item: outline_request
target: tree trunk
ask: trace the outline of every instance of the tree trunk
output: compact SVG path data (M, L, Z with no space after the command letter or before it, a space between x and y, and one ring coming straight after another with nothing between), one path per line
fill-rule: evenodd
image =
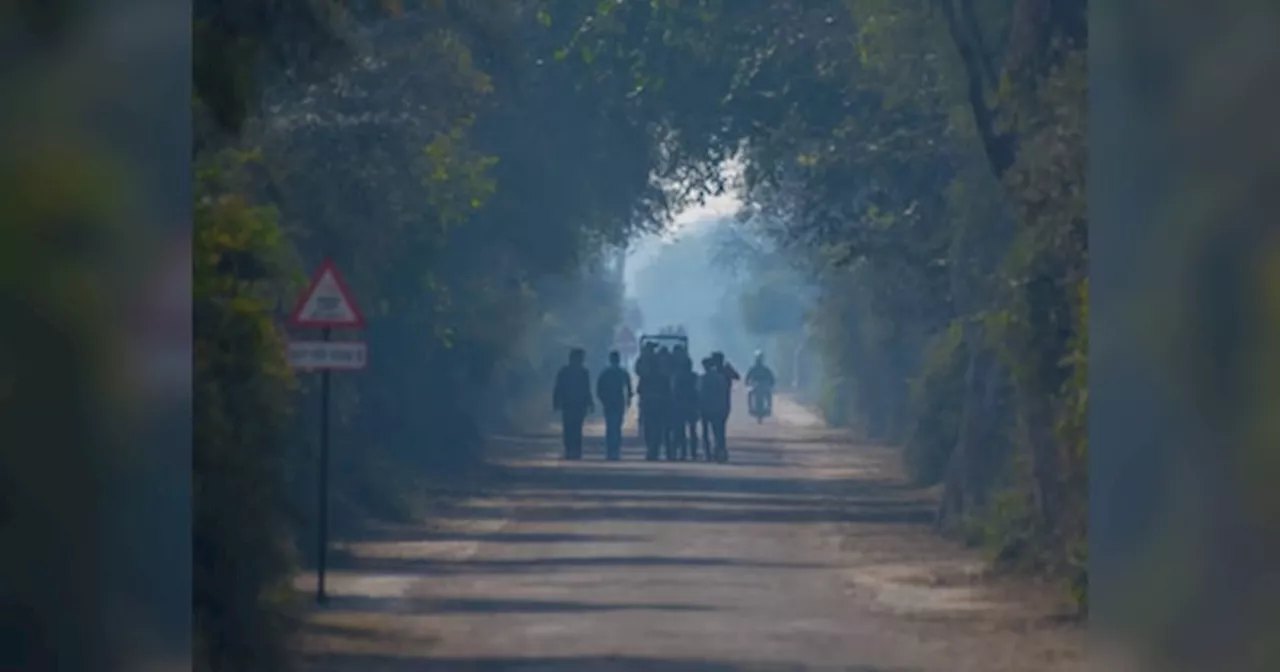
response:
M980 508L986 505L990 487L998 470L1004 463L1005 455L995 453L995 431L998 425L997 392L1000 386L1002 370L999 360L994 352L984 350L984 358L979 377L981 389L982 401L976 413L981 429L977 434L979 443L982 447L980 459L981 477L975 491L974 504Z
M1027 390L1024 394L1023 412L1025 437L1031 451L1033 461L1032 468L1037 508L1040 519L1045 525L1047 530L1053 530L1060 520L1058 506L1060 482L1058 444L1053 432L1053 415L1050 408L1050 396L1039 390Z
M949 461L944 482L944 490L935 517L935 531L944 533L954 528L956 522L962 519L965 512L964 501L965 503L963 480L961 476L961 465L964 460L963 452L966 447L959 441Z
M1016 106L1039 87L1067 53L1087 47L1087 0L1015 0L1009 45L999 69L1000 79L1009 81L1013 95L1002 97ZM1020 139L1017 130L1003 129L1001 122L1013 121L1018 109L990 101L997 85L992 76L993 66L971 3L967 0L937 0L947 29L966 73L969 103L990 171L1001 182L1017 162ZM1050 530L1058 522L1060 485L1058 445L1054 434L1051 377L1044 375L1039 362L1031 362L1037 370L1033 379L1017 381L1019 419L1032 460L1038 513ZM954 514L945 507L964 507L973 496L974 482L966 478L965 465L974 461L972 387L976 353L970 350L970 368L966 375L966 398L957 445L948 468L947 491L939 517ZM1025 195L1011 191L1006 196L1017 205ZM966 347L975 346L966 332Z
M1087 48L1087 0L1016 0L1013 5L1013 18L1007 55L996 77L997 67L985 42L970 0L937 0L952 43L956 49L966 74L968 102L991 172L1001 181L1014 165L1019 151L1020 138L1017 131L1002 129L1002 122L1010 121L999 103L988 102L996 95L1000 79L1008 79L1017 90L1025 92L1035 89L1069 51Z
M994 356L981 345L981 329L975 325L966 325L965 348L969 352L964 381L965 396L955 446L949 459L944 484L944 492L936 518L937 528L944 529L954 521L983 507L986 503L991 467L989 439L997 369Z
M1002 179L1014 163L1017 152L1017 137L1011 131L1000 130L999 107L988 104L989 95L993 93L999 82L993 82L988 86L989 72L994 69L990 62L983 59L981 34L975 34L971 31L977 28L976 21L962 21L958 15L953 0L939 0L938 5L942 11L948 32L960 58L966 74L968 100L978 134L985 152L990 170L998 179Z
M966 327L965 346L969 353L964 380L965 397L956 442L949 459L944 482L944 490L935 519L935 526L940 532L949 529L967 513L972 496L969 487L972 481L971 474L970 443L969 439L973 401L973 382L976 378L977 358L968 342L968 331Z

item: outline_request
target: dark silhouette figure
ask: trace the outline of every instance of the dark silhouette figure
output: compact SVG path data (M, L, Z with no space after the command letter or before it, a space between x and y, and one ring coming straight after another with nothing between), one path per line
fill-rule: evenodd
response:
M712 451L712 433L710 427L710 416L702 397L702 393L706 374L714 367L713 359L709 356L701 360L703 374L698 377L699 402L698 409L698 418L701 429L702 444L707 461L711 461L713 456Z
M766 414L772 414L772 391L776 382L775 375L764 362L764 356L762 352L757 351L753 365L747 372L744 381L751 389L749 402L753 404L759 403L763 405Z
M655 363L658 348L654 342L650 341L644 344L634 366L634 371L637 377L637 393L641 398L638 411L638 431L640 438L644 440L647 423L645 417L646 404L643 399L644 393L640 391L644 386L644 378L651 373Z
M675 361L675 372L683 371L688 369L692 369L693 365L692 360L687 351L687 348L683 345L677 345L673 347L672 356Z
M694 371L690 359L686 356L678 359L673 377L672 430L675 450L679 460L697 459L698 437L697 427L700 416L700 405L698 376Z
M563 439L566 459L577 460L582 458L582 433L585 417L594 410L589 372L583 364L585 353L581 348L574 348L569 354L569 362L558 371L553 392L553 410L561 412Z
M651 341L644 344L634 364L634 373L639 378L643 378L648 370L654 362L657 352L657 345Z
M742 379L742 377L731 363L727 361L722 352L717 351L712 353L711 357L716 366L722 370L728 378L731 391L733 383Z
M620 364L620 354L613 350L609 355L609 366L604 369L597 380L596 393L605 419L605 434L606 460L620 460L621 441L622 437L621 431L624 416L631 403L633 394L631 379L629 374Z
M645 367L644 374L639 382L640 410L643 423L643 436L646 448L646 460L657 460L665 443L666 435L667 418L671 401L671 388L666 359L663 355L663 351L659 350L649 365Z
M662 378L666 393L666 399L661 418L661 443L662 451L667 461L676 461L678 449L677 430L682 428L674 394L675 375L680 361L678 347L673 351L664 346L659 349L659 374Z
M727 365L719 353L714 353L711 358L711 367L703 376L700 391L703 413L713 437L713 456L716 461L723 462L728 461L728 452L725 433L727 421L730 413L732 376L734 372Z

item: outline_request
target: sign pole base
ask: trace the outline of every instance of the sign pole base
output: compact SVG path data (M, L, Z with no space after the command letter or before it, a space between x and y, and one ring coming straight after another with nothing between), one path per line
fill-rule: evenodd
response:
M330 370L326 369L321 371L321 426L319 452L318 505L318 554L316 599L318 604L323 606L329 602L325 587L328 541L328 515L329 439ZM323 341L329 342L332 330L326 327L323 331Z

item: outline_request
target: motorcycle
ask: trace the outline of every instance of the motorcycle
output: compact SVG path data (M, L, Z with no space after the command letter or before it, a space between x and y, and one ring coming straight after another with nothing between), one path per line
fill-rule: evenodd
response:
M758 424L763 422L763 419L771 415L772 405L772 399L771 390L764 386L754 386L749 390L748 397L749 414L756 418Z

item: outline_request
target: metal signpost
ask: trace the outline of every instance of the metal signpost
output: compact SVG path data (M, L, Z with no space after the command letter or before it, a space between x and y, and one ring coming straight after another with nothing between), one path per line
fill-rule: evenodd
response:
M293 341L289 343L287 355L290 365L301 370L319 371L321 375L321 419L319 453L317 603L326 603L325 585L328 539L329 416L330 372L334 370L359 370L365 367L367 360L367 344L360 341L330 341L333 328L364 329L365 321L348 287L331 261L326 259L313 277L310 286L300 297L289 318L291 325L298 328L318 328L322 330L322 341Z

